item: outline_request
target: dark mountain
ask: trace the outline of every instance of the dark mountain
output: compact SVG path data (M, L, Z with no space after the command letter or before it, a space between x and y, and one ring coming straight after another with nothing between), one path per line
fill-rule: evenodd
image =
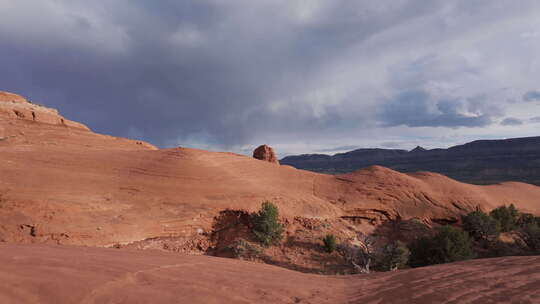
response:
M336 154L332 156L319 154L307 154L296 156L289 156L282 159L279 163L311 171L333 174L351 172L372 165L379 165L403 172L429 171L440 173L461 181L478 184L489 184L507 181L520 181L540 185L540 137L529 137L498 140L479 140L445 149L433 149L427 150L421 147L417 147L411 151L391 149L359 149L344 153Z

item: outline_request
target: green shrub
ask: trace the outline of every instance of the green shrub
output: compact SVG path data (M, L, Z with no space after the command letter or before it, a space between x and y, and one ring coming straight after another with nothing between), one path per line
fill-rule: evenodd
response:
M336 239L334 235L332 234L328 234L323 238L324 248L328 253L331 253L336 250Z
M253 227L253 231L258 240L265 246L267 247L274 244L277 244L281 241L283 232L283 227L279 220L279 212L277 207L273 204L269 202L263 202L261 208L257 213L252 216Z
M519 216L519 217L516 224L519 228L524 228L529 225L532 224L534 224L540 226L540 217L536 217L532 214L528 213L521 213Z
M378 265L378 269L384 271L392 271L403 267L407 264L409 259L410 253L409 249L402 242L398 241L389 243L384 246L381 251Z
M236 258L251 259L261 254L262 252L261 248L254 244L247 241L243 239L239 239L235 241L235 242L228 246L228 247Z
M530 224L518 230L518 235L519 239L524 247L533 253L537 254L540 253L540 227L536 224Z
M502 206L495 209L490 212L490 215L500 223L500 228L501 232L508 232L514 230L519 217L519 212L512 203L510 206Z
M521 247L515 245L517 244L505 242L500 240L496 240L489 243L485 251L481 251L478 253L478 257L481 258L499 257L508 256L516 256L523 255L523 248L519 248Z
M437 233L431 237L423 237L418 239L411 244L410 247L411 254L409 264L413 267L417 267L435 264L439 264L452 262L470 259L474 257L474 253L472 247L472 242L469 236L466 232L450 226L442 226L437 229Z
M500 223L492 217L480 211L474 211L462 217L462 225L463 229L469 233L473 238L477 240L488 241L493 241L499 236L500 232Z

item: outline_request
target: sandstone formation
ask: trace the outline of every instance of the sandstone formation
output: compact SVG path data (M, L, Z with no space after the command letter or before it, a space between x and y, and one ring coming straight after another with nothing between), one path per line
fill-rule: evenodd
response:
M395 149L359 149L344 153L339 153L332 156L321 154L311 154L284 157L279 163L301 169L317 172L334 174L352 172L373 165L380 165L405 173L410 172L425 171L436 172L464 182L478 184L492 184L510 181L517 181L540 185L540 137L530 137L499 140L479 140L446 149L435 149L427 150L421 147L417 147L410 151Z
M515 302L538 297L537 277L540 260L530 257L494 259L364 276L313 276L305 273L342 273L342 262L329 255L321 256L321 236L330 233L345 241L360 232L386 234L387 224L413 219L431 225L457 222L461 214L479 208L487 211L500 205L513 203L522 211L540 214L540 187L522 183L508 183L486 186L464 184L439 174L426 172L404 174L384 167L373 166L347 174L326 175L274 164L275 156L270 147L262 146L261 161L242 155L181 148L159 150L147 143L97 134L82 125L68 121L53 110L33 104L14 94L2 93L0 99L0 229L0 296L0 303L169 303L173 302L210 303L423 303L460 300L498 302ZM218 255L239 237L248 239L245 220L264 201L270 201L278 206L285 229L285 242L280 246L267 249L263 262L306 272L300 273L268 265L206 256L182 255L178 253ZM68 245L102 246L122 249L74 247ZM174 252L136 251L129 248L166 250Z
M28 102L25 98L19 95L7 92L1 91L0 92L0 102L7 102L23 104Z
M34 104L28 101L24 97L14 94L0 91L0 118L5 119L19 119L49 124L59 125L76 129L89 130L85 125L75 122L66 119L59 114L57 110L48 108L37 104Z
M76 152L81 149L128 150L154 150L158 149L148 143L92 133L88 127L80 123L69 120L60 115L57 110L33 103L16 94L0 91L0 152L15 151L22 149L39 153L43 148L45 154L55 152L45 152L55 147L59 150Z
M370 232L381 228L388 221L415 219L427 224L456 222L462 214L477 208L489 210L501 205L513 203L522 211L540 214L540 187L522 183L503 183L498 185L480 186L465 184L439 174L425 172L404 174L384 167L374 166L348 174L330 175L315 173L231 153L223 153L184 148L158 149L147 143L97 134L85 128L71 127L53 120L49 122L31 119L11 114L17 104L37 110L28 102L5 95L9 99L2 102L7 112L0 119L0 241L15 243L39 243L156 249L199 254L216 254L242 233L228 227L245 227L237 224L246 215L259 209L262 201L270 201L278 206L289 240L297 240L303 247L295 246L290 242L268 254L271 259L266 262L307 272L321 272L321 262L315 259L321 237L328 232L347 240L358 232Z
M254 150L253 155L254 158L257 159L277 164L279 164L279 162L273 149L273 148L270 147L266 145L261 145Z
M184 148L158 150L147 143L96 134L84 128L70 128L58 123L43 123L11 115L0 116L0 129L5 133L0 143L0 205L0 240L12 242L69 244L107 246L132 243L154 238L171 237L185 239L187 246L201 252L207 250L206 245L193 244L194 240L205 242L197 231L213 232L215 217L225 210L255 212L265 200L274 202L286 220L292 223L295 218L326 220L345 232L351 224L361 231L386 220L417 218L427 222L454 221L463 213L478 207L488 210L500 205L513 203L522 210L540 214L540 187L519 183L507 183L490 186L477 186L464 184L435 173L404 174L382 167L372 167L349 174L333 176L295 169L231 153L223 153ZM271 149L263 146L263 150L271 161Z
M34 304L89 303L310 303L521 303L535 303L540 296L540 257L512 257L478 260L390 272L347 276L325 276L304 274L272 266L236 260L201 256L191 256L153 251L141 251L62 246L24 245L0 245L0 303Z

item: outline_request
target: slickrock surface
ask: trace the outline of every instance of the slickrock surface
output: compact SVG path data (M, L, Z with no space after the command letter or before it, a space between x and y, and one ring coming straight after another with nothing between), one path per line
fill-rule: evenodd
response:
M489 210L500 205L513 203L522 211L540 214L540 187L522 183L508 183L486 186L464 184L438 174L426 172L403 174L384 167L374 166L348 174L331 176L275 165L272 148L262 146L261 160L236 154L181 148L159 150L148 143L96 134L83 125L65 119L55 110L30 103L20 96L0 92L0 282L0 303L459 303L534 303L539 297L540 257L505 258L475 261L387 273L350 276L322 276L302 273L259 263L203 256L218 253L238 237L250 238L242 222L266 200L277 204L286 230L283 244L266 250L263 262L313 273L339 271L339 261L328 255L321 255L320 238L325 233L334 233L343 239L361 231L373 231L389 220L416 218L426 223L453 223L463 214L476 208ZM36 243L117 247L123 249L115 249L45 245ZM125 247L179 251L130 250ZM177 252L199 254L188 256Z
M333 303L537 303L540 296L540 257L512 257L478 260L391 272L349 276L324 276L304 274L273 266L242 261L204 256L191 256L147 250L143 251L61 246L29 245L0 245L0 303L34 304L95 303L155 303Z
M47 108L33 105L7 94L8 101L0 101L8 114L0 116L0 240L12 242L109 246L134 242L159 237L183 237L187 240L198 239L212 232L216 217L224 210L255 212L265 200L275 203L284 219L290 222L298 216L305 220L326 220L332 223L344 222L377 224L385 220L416 218L427 221L453 222L463 213L478 207L488 210L500 205L513 203L523 211L540 214L540 187L522 183L506 183L489 186L478 186L461 183L438 174L430 173L403 174L383 167L375 166L349 174L332 176L281 166L242 155L181 148L159 150L147 143L97 134L75 124L48 121L35 120L26 114L22 117L13 114L14 104L46 112ZM199 247L199 251L205 251L205 244L191 244Z

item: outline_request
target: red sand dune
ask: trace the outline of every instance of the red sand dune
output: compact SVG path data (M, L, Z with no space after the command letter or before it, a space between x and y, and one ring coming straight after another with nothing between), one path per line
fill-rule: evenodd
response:
M376 274L347 276L324 276L299 273L273 266L236 260L203 256L191 256L147 250L142 251L45 245L0 245L0 303L40 303L44 304L71 303L206 303L429 303L537 303L540 296L540 257L512 257L478 260Z

